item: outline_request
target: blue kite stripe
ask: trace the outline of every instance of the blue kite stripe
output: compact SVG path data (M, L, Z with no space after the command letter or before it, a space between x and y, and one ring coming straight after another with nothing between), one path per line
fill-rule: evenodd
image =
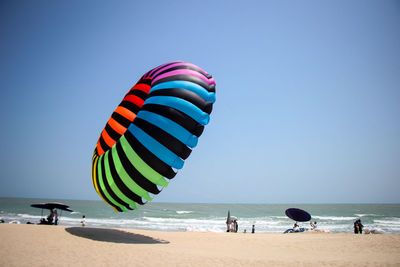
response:
M191 148L193 148L197 145L198 141L198 137L194 135L187 130L183 127L171 120L163 116L145 110L141 110L138 114L136 118L140 118L147 121L152 124L157 126L177 139L184 144Z
M151 88L150 93L156 90L175 88L185 89L197 94L205 100L213 103L217 100L216 99L215 93L209 92L206 90L201 86L192 82L186 81L168 81L170 82L166 82L158 84Z
M136 139L152 153L161 160L165 163L174 168L178 169L182 169L184 162L181 158L164 146L157 141L152 137L142 130L133 124L131 124L128 129L136 138Z
M155 96L148 98L145 102L145 104L155 104L162 105L174 108L186 114L202 125L204 125L208 124L210 118L209 114L208 114L204 112L196 106L189 102L185 100L176 97L168 96Z

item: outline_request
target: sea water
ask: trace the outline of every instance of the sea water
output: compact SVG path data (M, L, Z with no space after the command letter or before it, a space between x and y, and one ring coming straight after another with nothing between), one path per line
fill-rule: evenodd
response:
M101 201L91 201L40 199L0 198L0 218L7 222L16 221L23 224L28 222L37 223L49 214L49 210L43 210L29 206L34 203L53 202L59 202L69 205L73 212L62 211L59 225L72 226L79 226L84 214L86 218L87 226L92 227L123 228L144 229L166 231L197 231L220 232L226 231L226 222L228 210L232 216L237 218L240 232L246 231L250 233L253 223L257 233L281 233L293 226L294 221L285 216L285 210L292 207L304 209L310 213L313 221L317 221L318 229L340 233L353 233L353 224L356 219L360 218L365 228L381 230L387 233L400 233L400 204L209 204L161 203L148 203L137 210L120 213L116 212L109 206ZM309 222L299 223L301 227L310 228Z

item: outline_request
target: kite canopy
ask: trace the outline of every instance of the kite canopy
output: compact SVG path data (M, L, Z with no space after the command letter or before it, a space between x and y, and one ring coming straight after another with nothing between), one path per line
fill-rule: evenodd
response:
M298 222L305 222L311 220L311 215L307 212L301 209L295 208L290 208L286 210L285 213L288 217Z
M209 122L213 104L215 100L215 82L212 76L197 66L190 63L177 61L164 64L147 72L128 92L124 97L109 119L98 140L92 159L92 181L95 189L103 200L118 212L137 209L137 204L142 205L153 199L150 194L157 195L176 174L176 169L181 169L192 150L197 144L205 125Z
M31 204L31 207L45 209L50 209L48 210L57 209L63 210L67 211L72 212L74 211L70 209L69 206L61 203L54 202L51 202L47 203L43 203Z

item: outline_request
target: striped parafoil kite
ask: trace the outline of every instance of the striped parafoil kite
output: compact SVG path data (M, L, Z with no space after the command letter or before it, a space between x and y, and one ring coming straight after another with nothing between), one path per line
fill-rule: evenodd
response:
M98 140L92 159L92 181L96 191L103 200L119 212L136 209L140 205L152 200L151 194L158 194L176 174L176 170L182 168L186 159L197 144L200 136L209 120L215 98L215 82L211 75L195 65L179 61L168 63L155 68L143 75L137 83L130 89L109 119Z

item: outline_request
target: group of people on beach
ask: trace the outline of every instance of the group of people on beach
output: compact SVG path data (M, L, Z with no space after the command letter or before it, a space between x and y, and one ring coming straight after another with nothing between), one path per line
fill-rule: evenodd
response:
M232 220L230 224L228 222L227 225L227 232L232 232L237 233L238 231L238 224L237 220ZM253 224L251 229L251 233L255 234L255 225ZM245 228L243 231L243 233L246 233L247 232Z
M45 224L54 225L52 224L57 225L58 223L58 216L57 209L52 209L46 219L44 218L43 217L40 221L40 224Z
M227 232L233 232L237 233L238 231L238 225L237 220L232 220L230 224L228 222L227 225Z

